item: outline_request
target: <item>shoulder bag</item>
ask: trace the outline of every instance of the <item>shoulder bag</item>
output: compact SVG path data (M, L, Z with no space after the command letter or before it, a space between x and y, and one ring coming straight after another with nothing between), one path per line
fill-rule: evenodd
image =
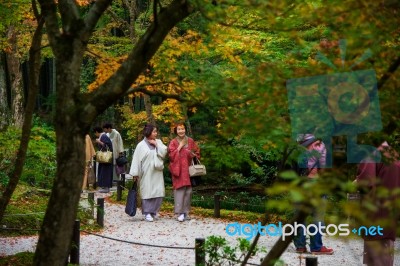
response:
M123 155L119 156L116 160L116 164L119 166L122 166L128 163L128 160L125 155Z
M156 170L162 171L164 168L164 163L163 159L159 156L158 157L157 151L154 151L154 166Z
M206 174L206 169L205 165L201 164L200 160L198 159L197 158L198 164L194 164L194 159L192 160L192 164L193 165L189 166L189 173L190 177L199 176L207 175Z
M96 161L100 163L111 164L113 160L113 153L107 148L106 152L101 150L96 152Z

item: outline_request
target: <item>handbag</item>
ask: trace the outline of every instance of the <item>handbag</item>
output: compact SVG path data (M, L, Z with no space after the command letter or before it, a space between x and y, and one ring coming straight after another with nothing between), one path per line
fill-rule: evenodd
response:
M116 160L116 164L119 166L122 166L128 163L128 160L125 155L123 155L119 156Z
M110 151L109 150L107 146L107 151L103 151L101 150L96 152L96 161L100 163L111 164L113 160L113 153Z
M156 151L154 151L154 164L155 162L154 166L156 170L162 171L164 168L164 163L163 159L159 156L158 155Z
M201 176L206 175L206 169L205 165L202 165L199 159L197 159L198 163L199 164L195 164L193 159L192 161L192 165L190 166L189 167L189 173L190 177Z
M132 217L136 215L137 205L137 194L136 187L137 183L135 182L134 182L131 189L128 192L126 204L125 211L125 213Z

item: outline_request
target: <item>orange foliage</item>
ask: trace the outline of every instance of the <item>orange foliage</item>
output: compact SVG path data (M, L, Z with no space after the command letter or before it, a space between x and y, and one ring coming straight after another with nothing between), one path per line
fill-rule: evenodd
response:
M107 80L120 66L120 61L122 61L123 57L119 58L103 57L102 60L97 66L95 73L97 77L97 79L87 87L89 91L93 91L95 90Z
M80 6L84 6L88 5L93 2L95 1L93 0L76 0L76 3Z

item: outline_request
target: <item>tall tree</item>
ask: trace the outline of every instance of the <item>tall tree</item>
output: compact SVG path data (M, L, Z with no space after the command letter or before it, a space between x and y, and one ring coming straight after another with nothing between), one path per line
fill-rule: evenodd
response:
M25 115L22 122L22 131L20 144L16 158L15 165L6 188L0 199L0 221L3 216L4 212L11 197L19 181L23 168L29 143L34 109L36 104L36 100L39 89L39 76L41 61L41 42L42 40L44 21L38 11L36 6L36 2L34 0L32 3L33 12L35 17L38 22L37 27L33 35L30 49L29 50L29 60L28 62L29 68L28 99L24 111Z
M323 4L319 1L229 1L212 1L216 6L195 1L204 16L215 23L213 27L204 30L214 33L226 32L225 39L210 39L217 51L206 59L200 58L203 64L193 68L191 79L204 74L205 81L199 85L199 93L210 106L217 106L221 126L218 130L229 137L254 136L257 144L265 149L283 149L290 138L290 122L285 84L286 79L333 73L316 62L316 50L320 49L335 63L339 63L333 57L336 52L335 48L320 41L324 38L334 39L347 38L353 50L348 53L349 66L356 61L356 57L368 44L377 55L365 63L376 70L378 78L387 76L382 93L384 99L389 100L384 105L394 111L383 113L384 118L393 119L399 110L389 107L398 105L398 97L390 97L399 94L396 90L399 80L396 70L398 66L398 30L396 13L399 9L398 3L393 1L365 4L358 1L335 1ZM193 11L188 1L172 1L165 8L162 1L154 1L153 22L128 55L120 59L122 63L90 93L82 93L80 89L79 76L83 56L86 51L97 22L110 4L112 0L101 0L94 2L85 16L81 17L74 1L66 0L39 0L46 23L48 38L56 59L57 73L57 95L55 123L57 135L57 175L36 252L35 265L64 264L67 253L81 185L83 172L83 139L95 117L128 91L146 67L163 40L172 27ZM284 243L270 258L262 263L266 264L280 256L288 243ZM185 59L188 55L176 54L165 59L165 67L169 64L169 59ZM169 76L180 76L174 69ZM346 21L358 21L356 27ZM60 13L61 22L58 19L57 9ZM150 93L142 87L139 91ZM170 90L175 91L176 87L172 86Z
M24 87L21 66L22 59L21 61L18 55L17 38L17 33L14 25L10 25L7 32L7 36L9 41L9 45L10 49L8 53L6 53L6 62L8 67L8 71L10 83L12 89L11 100L12 111L11 109L12 124L18 127L22 127L23 120L24 114Z
M29 1L24 0L17 4L12 1L3 1L0 5L0 15L2 19L0 23L0 49L2 52L2 58L0 61L1 66L0 83L0 91L4 96L0 102L0 113L3 119L3 123L7 121L7 125L11 124L17 127L21 128L24 119L25 97L23 74L21 65L25 60L27 56L31 38L33 30L31 24L32 20L31 18Z
M57 87L55 122L55 126L57 138L57 174L40 234L34 259L34 265L62 265L65 261L69 249L73 223L76 217L76 212L80 196L84 166L84 137L97 115L101 113L127 91L131 85L144 69L170 30L194 10L189 1L175 0L166 6L161 6L159 1L154 1L154 18L152 23L145 33L137 42L135 46L116 72L95 91L87 94L82 94L80 86L80 74L83 57L93 31L98 21L110 4L112 0L101 0L94 2L85 16L81 17L76 1L62 0L56 2L49 0L39 0L46 27L48 38L55 57L57 73L56 83ZM57 9L60 13L60 22L58 18Z
M7 95L7 91L6 86L7 88L6 72L4 58L3 53L0 58L0 115L2 118L0 122L0 131L4 129L9 124L7 121L9 116L8 113Z

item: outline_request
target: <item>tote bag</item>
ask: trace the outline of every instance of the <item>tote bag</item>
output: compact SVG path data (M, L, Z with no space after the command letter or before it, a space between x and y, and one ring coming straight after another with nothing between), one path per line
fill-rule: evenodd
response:
M125 213L132 217L136 215L137 205L137 199L136 182L134 182L131 189L128 192L126 204L125 211Z
M106 151L102 151L102 150L96 152L96 161L100 163L104 163L111 164L113 160L113 154L110 150L109 152L108 146Z

